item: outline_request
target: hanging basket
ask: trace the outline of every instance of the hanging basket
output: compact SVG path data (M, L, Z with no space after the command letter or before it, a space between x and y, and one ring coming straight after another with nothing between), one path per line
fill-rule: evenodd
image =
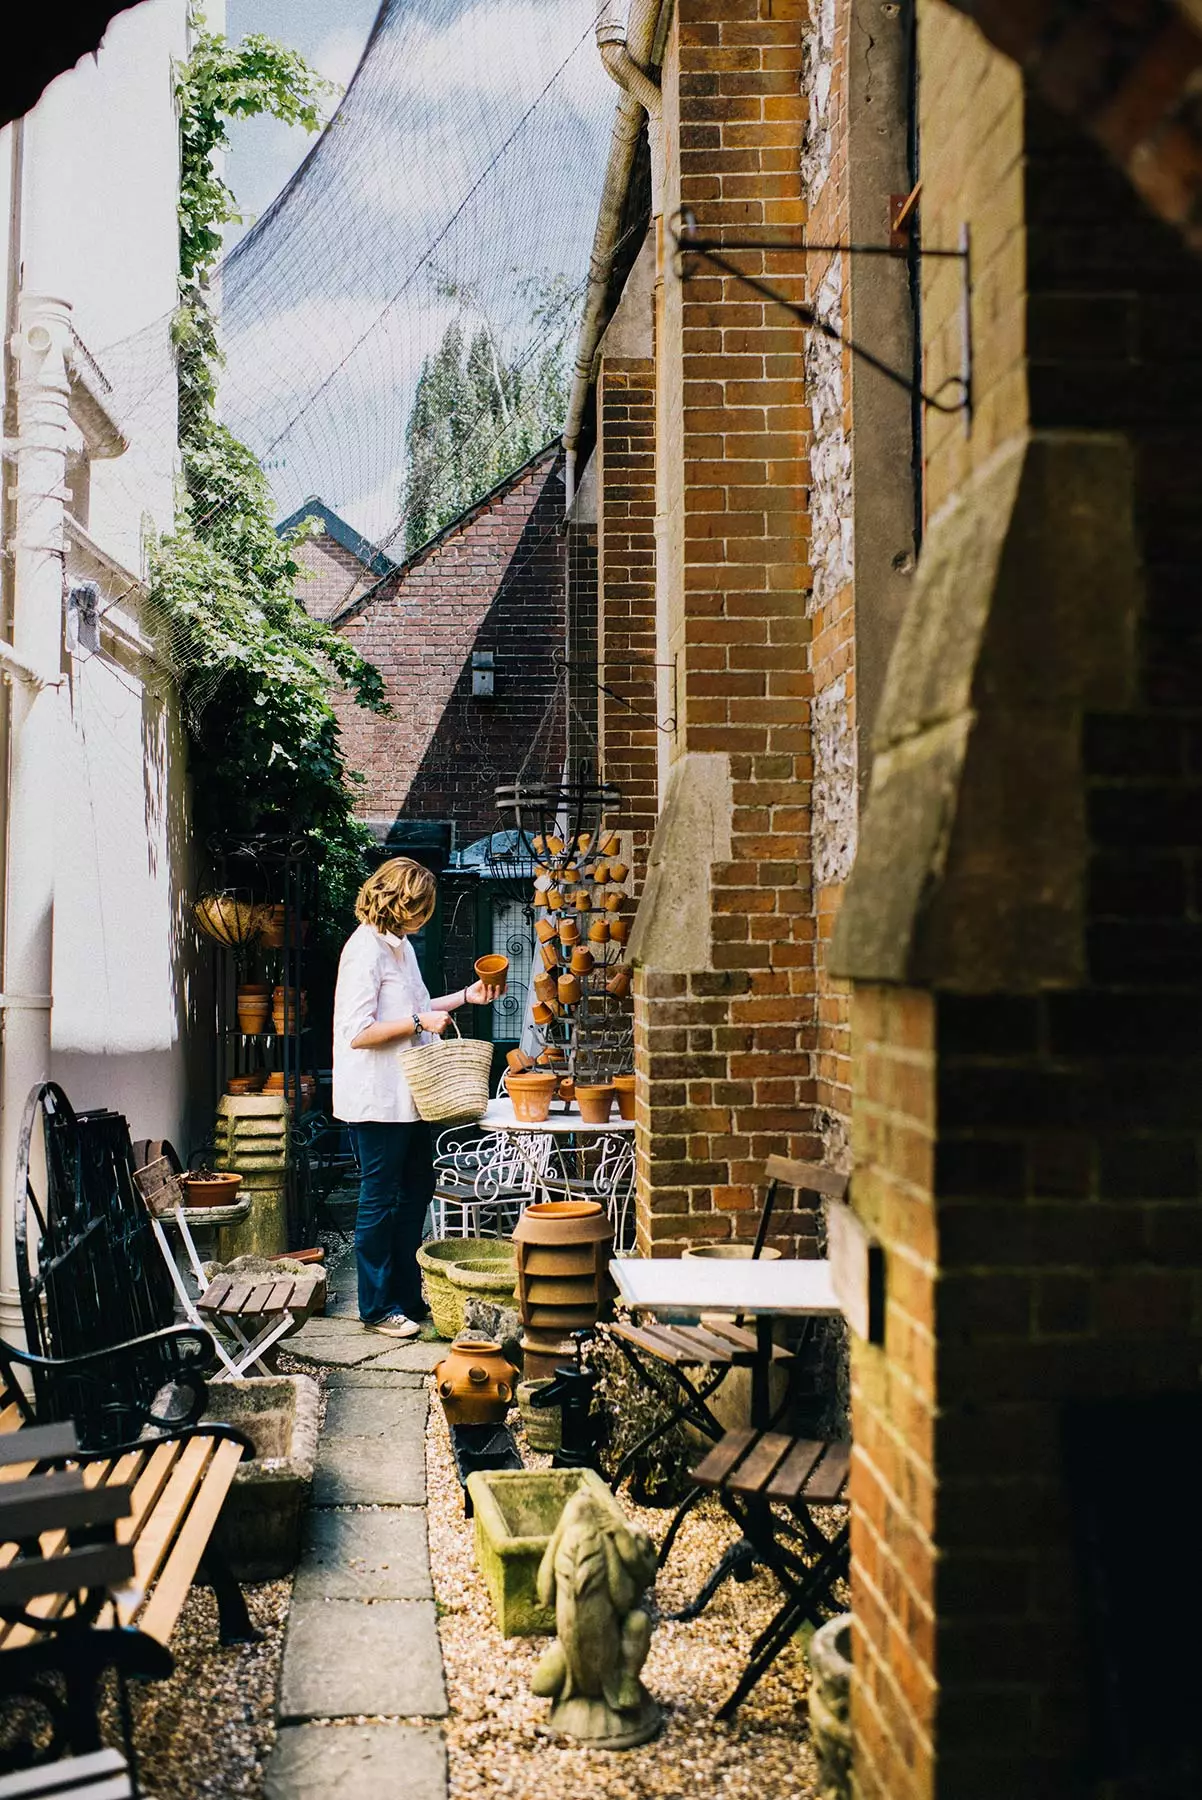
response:
M476 1121L488 1106L493 1045L489 1040L463 1039L451 1018L457 1036L449 1041L437 1039L429 1044L399 1052L400 1069L408 1084L420 1117L430 1123L457 1124Z
M260 928L262 909L259 904L239 898L229 892L204 895L194 905L194 916L199 929L211 939L226 948L240 948L254 939Z

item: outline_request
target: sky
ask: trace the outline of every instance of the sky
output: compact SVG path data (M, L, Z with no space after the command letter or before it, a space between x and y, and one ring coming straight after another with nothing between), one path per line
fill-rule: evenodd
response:
M449 320L458 316L467 335L486 328L508 361L532 360L554 332L574 338L616 97L591 40L597 0L393 0L388 27L323 141L265 119L234 124L225 173L244 211L264 222L231 236L232 253L221 282L221 320L227 360L220 399L226 420L263 460L283 517L315 493L373 542L399 547L405 423L422 361L437 349ZM324 75L343 86L351 79L376 15L375 0L227 0L227 35L262 32L299 49ZM566 280L570 293L549 322L538 321L538 301L550 282ZM272 209L272 203L308 154L302 180Z

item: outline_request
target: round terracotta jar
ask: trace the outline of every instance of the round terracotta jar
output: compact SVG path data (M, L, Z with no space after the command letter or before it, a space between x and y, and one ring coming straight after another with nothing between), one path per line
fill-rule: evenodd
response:
M483 1424L503 1422L514 1396L519 1372L505 1355L500 1345L493 1341L465 1341L460 1338L455 1340L448 1355L435 1368L436 1389L451 1424Z
M509 1076L506 1084L516 1118L527 1123L540 1123L548 1117L552 1100L556 1089L558 1077L551 1071L533 1072Z
M612 1083L578 1083L576 1087L576 1103L585 1124L600 1125L608 1121L613 1104L614 1092Z
M624 1074L613 1077L613 1085L618 1103L620 1117L625 1120L633 1120L635 1116L635 1076L631 1074Z

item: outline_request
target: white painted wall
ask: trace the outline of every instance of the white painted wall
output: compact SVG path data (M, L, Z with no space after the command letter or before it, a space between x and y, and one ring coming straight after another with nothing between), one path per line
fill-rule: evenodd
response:
M138 617L148 531L170 528L177 466L174 385L167 326L176 299L178 151L173 64L188 53L187 0L147 0L112 21L100 52L54 82L25 121L20 243L10 242L12 127L0 133L0 270L18 269L23 291L55 294L70 303L76 331L112 385L106 404L130 443L123 456L92 462L83 533L67 529L66 587L86 578L99 583L106 622L99 651L82 651L65 636L68 679L59 692L59 754L46 784L56 841L52 1070L78 1108L106 1104L127 1113L134 1136L171 1136L183 1151L207 1129L211 1059L202 976L205 963L191 925L192 857L184 739L170 675L149 656ZM208 7L209 23L221 29L224 6ZM82 490L65 507L85 506Z

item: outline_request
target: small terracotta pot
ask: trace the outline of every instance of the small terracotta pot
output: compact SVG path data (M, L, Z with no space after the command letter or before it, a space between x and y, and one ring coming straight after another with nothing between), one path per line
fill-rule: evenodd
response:
M497 988L504 992L506 988L509 960L506 956L499 954L489 954L475 960L474 969L477 976L487 986Z
M552 1045L545 1048L537 1058L537 1064L544 1067L563 1064L566 1059L563 1051L557 1046Z
M260 1004L239 1004L237 1010L238 1030L245 1035L255 1035L264 1033L268 1030L271 1017L271 1006L269 1001L265 1000Z
M225 1091L227 1095L236 1097L261 1092L264 1086L265 1078L264 1072L260 1072L238 1076L232 1076L227 1079Z
M535 977L533 984L534 989L539 1001L548 1005L556 996L557 988L555 975L551 973L543 973Z
M555 912L562 910L564 899L562 890L558 888L553 888L548 890L544 898L544 902L548 911Z
M619 917L612 917L608 923L608 935L611 941L621 944L625 943L629 934L629 922Z
M184 1175L180 1177L180 1184L184 1194L185 1207L211 1207L231 1205L236 1201L243 1176L233 1173L218 1173L204 1176Z
M556 1015L549 1003L540 1002L532 1008L532 1017L535 1023L541 1026L549 1024Z
M592 920L589 926L588 937L591 942L604 944L609 936L609 927L606 919L601 918Z
M286 909L283 903L265 905L261 911L259 937L262 945L271 948L278 948L284 946L286 926Z
M635 1077L632 1073L613 1077L613 1084L618 1104L620 1117L626 1120L633 1120L635 1116Z
M625 881L629 872L628 865L620 861L610 863L609 870L609 881L620 884Z
M581 976L587 976L592 970L594 966L594 958L591 952L581 944L573 948L570 961L571 970L575 974Z
M507 1053L506 1058L507 1067L511 1074L520 1074L528 1071L534 1067L533 1059L525 1052L518 1047Z
M535 925L536 934L540 941L544 944L557 937L558 928L554 920L547 918L541 918Z
M616 856L620 851L621 845L620 836L616 833L609 833L600 847L602 852L607 857Z
M555 856L561 855L565 847L564 840L556 836L551 836L546 841L546 849L550 855Z
M560 961L558 939L542 943L541 954L544 967L547 971L553 972L558 969Z
M606 980L606 990L612 997L623 998L629 992L631 983L631 972L628 965L617 965Z
M578 910L583 912L591 910L592 906L592 899L589 893L586 889L580 889L575 896L575 904Z
M532 1072L520 1075L511 1075L507 1082L508 1092L514 1107L515 1117L527 1123L540 1123L548 1117L552 1100L557 1086L558 1077L550 1070L543 1072Z
M571 947L579 942L580 933L578 924L574 918L567 918L560 925L559 935L561 944Z
M584 1122L590 1124L603 1124L608 1121L615 1093L611 1082L593 1084L578 1083L576 1087L576 1101Z
M561 881L566 885L576 884L580 879L578 869L571 865L567 865L561 872Z
M559 1079L557 1093L557 1097L566 1104L570 1104L574 1101L575 1093L575 1083L572 1077L564 1076Z
M541 854L546 848L546 840L541 834L534 837L531 841L533 850L537 853Z
M578 977L570 973L559 976L557 984L557 997L561 1005L570 1006L578 1003L581 996L581 984Z
M244 999L269 998L273 992L272 984L268 983L245 982L238 984L236 991L236 998L240 1002Z
M605 895L603 904L606 910L612 913L620 910L625 896L620 890L610 890Z
M591 833L582 833L577 837L576 842L577 848L582 854L586 854L591 849L593 842L593 837Z
M608 871L608 864L603 861L599 861L595 866L593 873L593 880L599 885L603 885L609 880Z

